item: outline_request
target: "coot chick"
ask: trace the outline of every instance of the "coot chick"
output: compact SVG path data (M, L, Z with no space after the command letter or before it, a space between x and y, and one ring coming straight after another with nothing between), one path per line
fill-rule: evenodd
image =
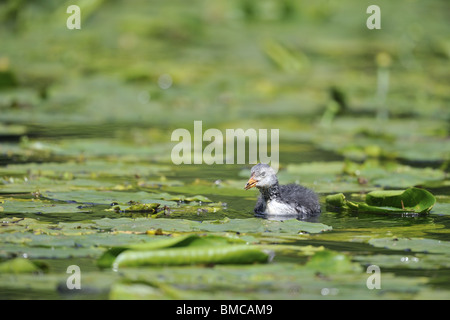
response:
M251 176L245 187L246 190L256 186L260 191L260 195L258 199L254 210L256 214L268 215L291 216L295 216L302 219L314 216L320 213L320 206L318 198L314 191L297 184L279 185L275 171L269 165L260 163L251 168Z

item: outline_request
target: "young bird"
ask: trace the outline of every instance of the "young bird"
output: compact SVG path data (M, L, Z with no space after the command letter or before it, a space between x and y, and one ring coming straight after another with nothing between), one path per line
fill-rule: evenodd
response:
M294 216L304 219L316 215L320 213L320 204L317 196L312 190L296 184L279 185L275 171L269 165L260 163L251 168L251 176L245 187L246 190L255 187L259 188L260 194L254 210L256 214L287 216Z

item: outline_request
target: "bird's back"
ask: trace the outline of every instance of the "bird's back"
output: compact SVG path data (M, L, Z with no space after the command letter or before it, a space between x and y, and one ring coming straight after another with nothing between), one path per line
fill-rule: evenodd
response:
M286 185L280 185L280 191L281 201L288 204L292 207L297 211L299 216L304 217L313 216L320 213L320 204L317 196L315 192L303 186L295 184L290 184ZM257 201L255 208L255 212L259 214L264 214L266 210L266 204L262 196L260 195Z
M308 215L312 215L320 213L320 207L319 200L315 192L303 186L295 184L289 184L287 185L281 185L280 188L281 198L286 202L296 206L299 212L299 213L303 213Z

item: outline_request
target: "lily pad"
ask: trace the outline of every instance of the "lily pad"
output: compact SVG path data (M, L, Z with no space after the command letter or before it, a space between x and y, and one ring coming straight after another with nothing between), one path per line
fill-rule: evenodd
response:
M282 221L259 219L261 218L235 219L225 218L221 220L205 221L201 222L197 221L182 219L166 219L168 218L152 219L140 218L132 219L126 218L114 219L104 218L95 221L96 225L100 228L108 228L118 231L133 230L137 232L145 232L148 230L159 229L172 232L202 232L206 231L211 232L228 232L251 233L258 233L296 235L303 232L312 233L317 233L332 230L332 227L321 223L314 223L293 219Z
M238 238L223 237L210 235L206 236L201 236L194 234L190 235L165 238L150 238L151 241L147 241L143 243L137 243L113 247L105 252L96 263L101 267L110 267L119 254L126 250L139 251L159 250L162 249L182 247L190 247L207 246L222 245L230 243L244 243Z
M450 147L446 140L446 136L432 135L428 134L432 130L445 132L445 120L429 119L387 119L381 123L369 117L359 118L357 122L351 117L341 117L334 120L331 126L317 128L315 132L311 133L311 140L327 150L331 150L343 155L347 158L358 161L374 158L385 159L404 159L416 161L444 161L449 159L450 151Z
M406 190L387 190L373 191L367 194L365 203L348 201L342 193L328 196L326 198L326 203L331 207L352 211L363 212L378 212L383 213L387 212L416 213L428 213L433 207L436 200L434 196L429 192L423 189L415 188L410 188Z
M125 300L129 299L134 300L142 299L149 300L174 299L180 299L180 292L171 286L166 285L158 282L152 281L144 281L140 280L132 281L130 279L126 279L122 281L118 281L112 285L109 295L109 299L114 300Z
M305 266L306 267L322 273L331 274L350 272L361 272L361 268L359 264L353 263L347 255L333 251L329 250L323 250L315 253L310 259Z
M96 258L103 254L106 248L113 246L126 246L131 244L136 245L143 242L148 242L156 239L152 237L141 234L127 233L98 232L94 229L85 228L79 224L78 228L70 223L61 223L57 225L40 224L40 228L28 222L29 229L22 226L22 232L18 232L18 227L8 232L0 233L0 241L1 245L0 254L1 257L9 257L19 255L23 255L29 258L43 258L47 259L54 258L87 257Z
M16 274L21 273L30 273L37 272L43 270L37 264L33 262L28 259L22 258L13 258L15 259L8 260L4 262L0 263L0 274L3 273L12 273Z
M71 203L54 203L50 201L46 200L36 199L17 199L7 198L2 205L4 210L3 211L4 214L46 214L74 214L84 212L90 212L89 208L81 208L75 204Z
M142 266L201 264L209 263L220 264L235 264L261 262L267 262L269 255L260 247L243 244L235 244L244 242L242 240L218 236L209 236L190 235L166 239L162 239L143 244L131 245L127 247L115 247L107 251L98 261L98 265L102 267L107 267L113 265L113 268L123 267Z
M416 254L384 254L368 255L354 256L353 259L366 265L371 265L373 264L381 267L390 268L424 269L430 270L450 267L450 255L436 254L414 253Z
M69 173L74 177L79 178L108 177L118 176L123 177L146 176L153 175L168 169L167 166L136 162L93 160L87 161L72 161L61 163L57 163L51 162L39 164L35 163L27 164L11 164L0 169L0 176L11 175L24 175L41 176L51 178L60 178Z
M450 203L445 203L437 202L430 213L433 214L439 215L450 216Z
M446 177L446 173L442 170L430 168L415 168L407 165L403 165L392 161L380 161L376 159L370 159L361 164L346 160L342 171L347 174L356 177L361 182L368 185L379 186L386 188L407 188L411 186L422 186L434 183L442 183Z
M156 213L158 208L160 205L159 203L155 203L143 204L137 203L123 209L122 210L119 206L115 206L111 209L107 209L107 210L117 212L128 212L135 213L133 212L150 213Z
M377 239L370 239L368 243L376 247L380 247L387 248L393 250L400 250L416 252L439 253L450 254L450 242L446 241L432 239L420 238L381 238Z
M176 203L172 201L167 201L161 200L162 196L160 194L141 191L137 192L115 191L85 190L76 190L69 192L42 192L42 196L49 199L54 200L71 202L97 204L109 205L114 204L128 204L137 202L145 204L154 203L160 203L160 205L176 205Z
M388 190L390 191L373 191L367 194L366 198L366 202L369 206L401 208L403 211L421 213L429 212L433 207L436 201L435 197L431 193L424 189L416 188L410 188L403 191Z
M44 177L41 177L30 180L25 178L11 178L6 179L0 179L0 194L8 194L29 193L49 190L56 191L68 191L80 188L78 186L69 184L65 181L57 180Z
M162 250L142 251L127 250L117 256L113 264L113 268L144 266L177 265L206 264L250 264L258 262L263 263L268 262L270 255L260 248L256 246L246 245L228 245L229 246L175 248Z

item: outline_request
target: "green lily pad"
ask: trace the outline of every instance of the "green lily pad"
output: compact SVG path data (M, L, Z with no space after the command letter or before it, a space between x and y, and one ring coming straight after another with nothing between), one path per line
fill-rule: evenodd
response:
M347 201L343 193L326 196L326 203L331 207L352 211L363 212L377 212L384 213L388 212L413 213L428 213L433 207L436 200L434 196L429 192L423 189L415 188L410 188L406 190L388 190L372 191L366 195L366 203L360 202Z
M329 250L323 250L315 253L306 264L305 267L315 270L317 272L328 274L332 274L350 272L360 272L361 268L359 264L353 263L349 257L344 254Z
M355 177L366 184L388 188L406 188L412 186L419 186L427 185L431 183L443 183L446 176L445 172L439 169L427 168L416 168L406 165L402 165L392 161L380 161L376 159L370 159L361 164L349 161L345 161L343 171L347 174Z
M381 238L377 239L370 239L368 243L376 247L380 247L387 248L393 250L403 250L415 252L441 253L448 254L450 253L450 242L432 239L420 238Z
M97 230L85 227L80 224L77 226L70 223L61 223L57 225L41 224L38 226L29 222L24 226L17 226L12 230L5 230L9 232L0 233L0 241L1 245L0 254L1 257L10 257L16 255L25 255L29 258L55 258L86 257L96 258L103 254L105 249L114 246L119 246L136 245L142 242L148 242L156 239L152 237L141 234L129 233L121 233L99 232ZM23 227L20 233L18 227Z
M446 141L446 137L438 135L430 135L429 132L434 129L436 132L445 131L446 124L444 120L428 119L387 119L381 123L369 117L359 118L357 122L353 117L341 117L334 120L331 126L321 127L311 134L311 140L322 147L323 149L335 151L343 155L347 158L358 161L374 158L389 159L403 159L419 161L444 161L449 159L450 151L450 147Z
M121 212L129 212L134 213L132 212L152 213L156 213L157 209L160 205L159 203L155 203L143 204L138 203L122 209L118 206L115 206L111 209L107 209L108 211Z
M65 181L51 179L44 177L40 177L31 180L19 178L0 179L0 194L8 194L29 193L42 191L46 190L59 191L68 191L80 188L78 186L69 184Z
M21 214L74 214L84 212L90 212L89 208L81 208L75 204L67 203L54 203L48 200L34 199L28 200L7 198L2 205L4 210L3 209L3 213L8 214L20 213Z
M12 273L16 274L21 273L30 273L37 272L43 270L37 264L25 258L13 258L15 259L8 260L4 262L0 263L0 274L3 273Z
M258 233L296 235L303 232L310 233L317 233L332 230L332 227L321 223L314 223L293 219L282 221L259 219L261 218L233 219L225 218L221 220L205 221L201 222L197 221L182 219L169 219L165 218L155 219L138 218L134 219L124 218L114 219L104 218L95 221L96 225L100 228L107 228L118 231L133 230L137 232L144 232L148 230L157 229L172 232L202 232L206 231L211 232L228 232L251 233Z
M418 188L410 188L403 191L388 190L390 191L373 191L367 194L366 199L367 205L371 206L401 208L404 211L422 213L429 212L433 207L436 201L435 197L431 193L426 190Z
M162 196L160 194L141 191L137 192L115 191L85 190L76 190L69 192L43 192L41 193L43 197L53 200L74 202L79 203L85 203L109 205L114 203L119 204L126 204L138 202L143 204L154 203L160 203L160 205L166 205L171 206L177 204L174 202L161 200Z
M151 241L147 241L143 243L136 243L123 246L116 246L106 251L99 259L96 263L101 267L110 267L119 254L126 250L141 251L155 250L171 248L184 247L211 246L219 244L221 245L236 242L242 242L238 238L234 239L227 237L219 237L211 235L205 236L201 236L193 234L193 235L182 236L166 238L150 238Z
M245 242L239 239L217 236L209 236L190 235L166 239L122 247L114 247L107 251L98 261L98 265L102 267L107 267L113 265L113 268L138 266L179 265L213 263L226 264L262 262L267 262L269 255L260 247L243 244L238 244Z
M169 169L166 166L137 162L93 160L82 162L72 161L61 163L53 163L51 162L39 164L34 163L28 164L11 164L5 167L0 168L0 176L11 175L24 175L41 176L51 178L61 178L66 174L70 174L74 177L79 178L108 177L120 176L120 177L148 176Z
M144 281L140 280L132 281L130 279L126 279L122 281L118 281L112 285L109 295L109 299L114 300L143 300L141 299L150 300L173 299L180 299L180 292L171 286L166 285L158 282L152 281Z
M146 251L141 251L127 250L117 256L113 264L113 268L144 266L177 265L206 264L250 264L258 262L263 263L268 262L270 255L260 248L256 246L246 245L227 245L229 246L175 248L171 249Z
M353 259L366 265L372 265L372 264L382 267L389 268L426 269L430 270L450 267L450 255L436 254L414 253L416 254L383 254L354 256Z
M450 214L450 203L439 202L441 201L439 200L433 207L432 211L429 213L438 215L449 216Z
M145 204L158 202L162 205L172 206L176 204L174 201L182 201L191 202L195 201L208 202L212 202L211 200L203 196L197 195L198 196L187 197L183 195L173 195L166 193L160 193L140 191L136 192L100 190L75 190L70 192L42 192L42 196L50 199L62 201L74 201L78 203L85 203L108 204L114 203L123 204L137 202Z

